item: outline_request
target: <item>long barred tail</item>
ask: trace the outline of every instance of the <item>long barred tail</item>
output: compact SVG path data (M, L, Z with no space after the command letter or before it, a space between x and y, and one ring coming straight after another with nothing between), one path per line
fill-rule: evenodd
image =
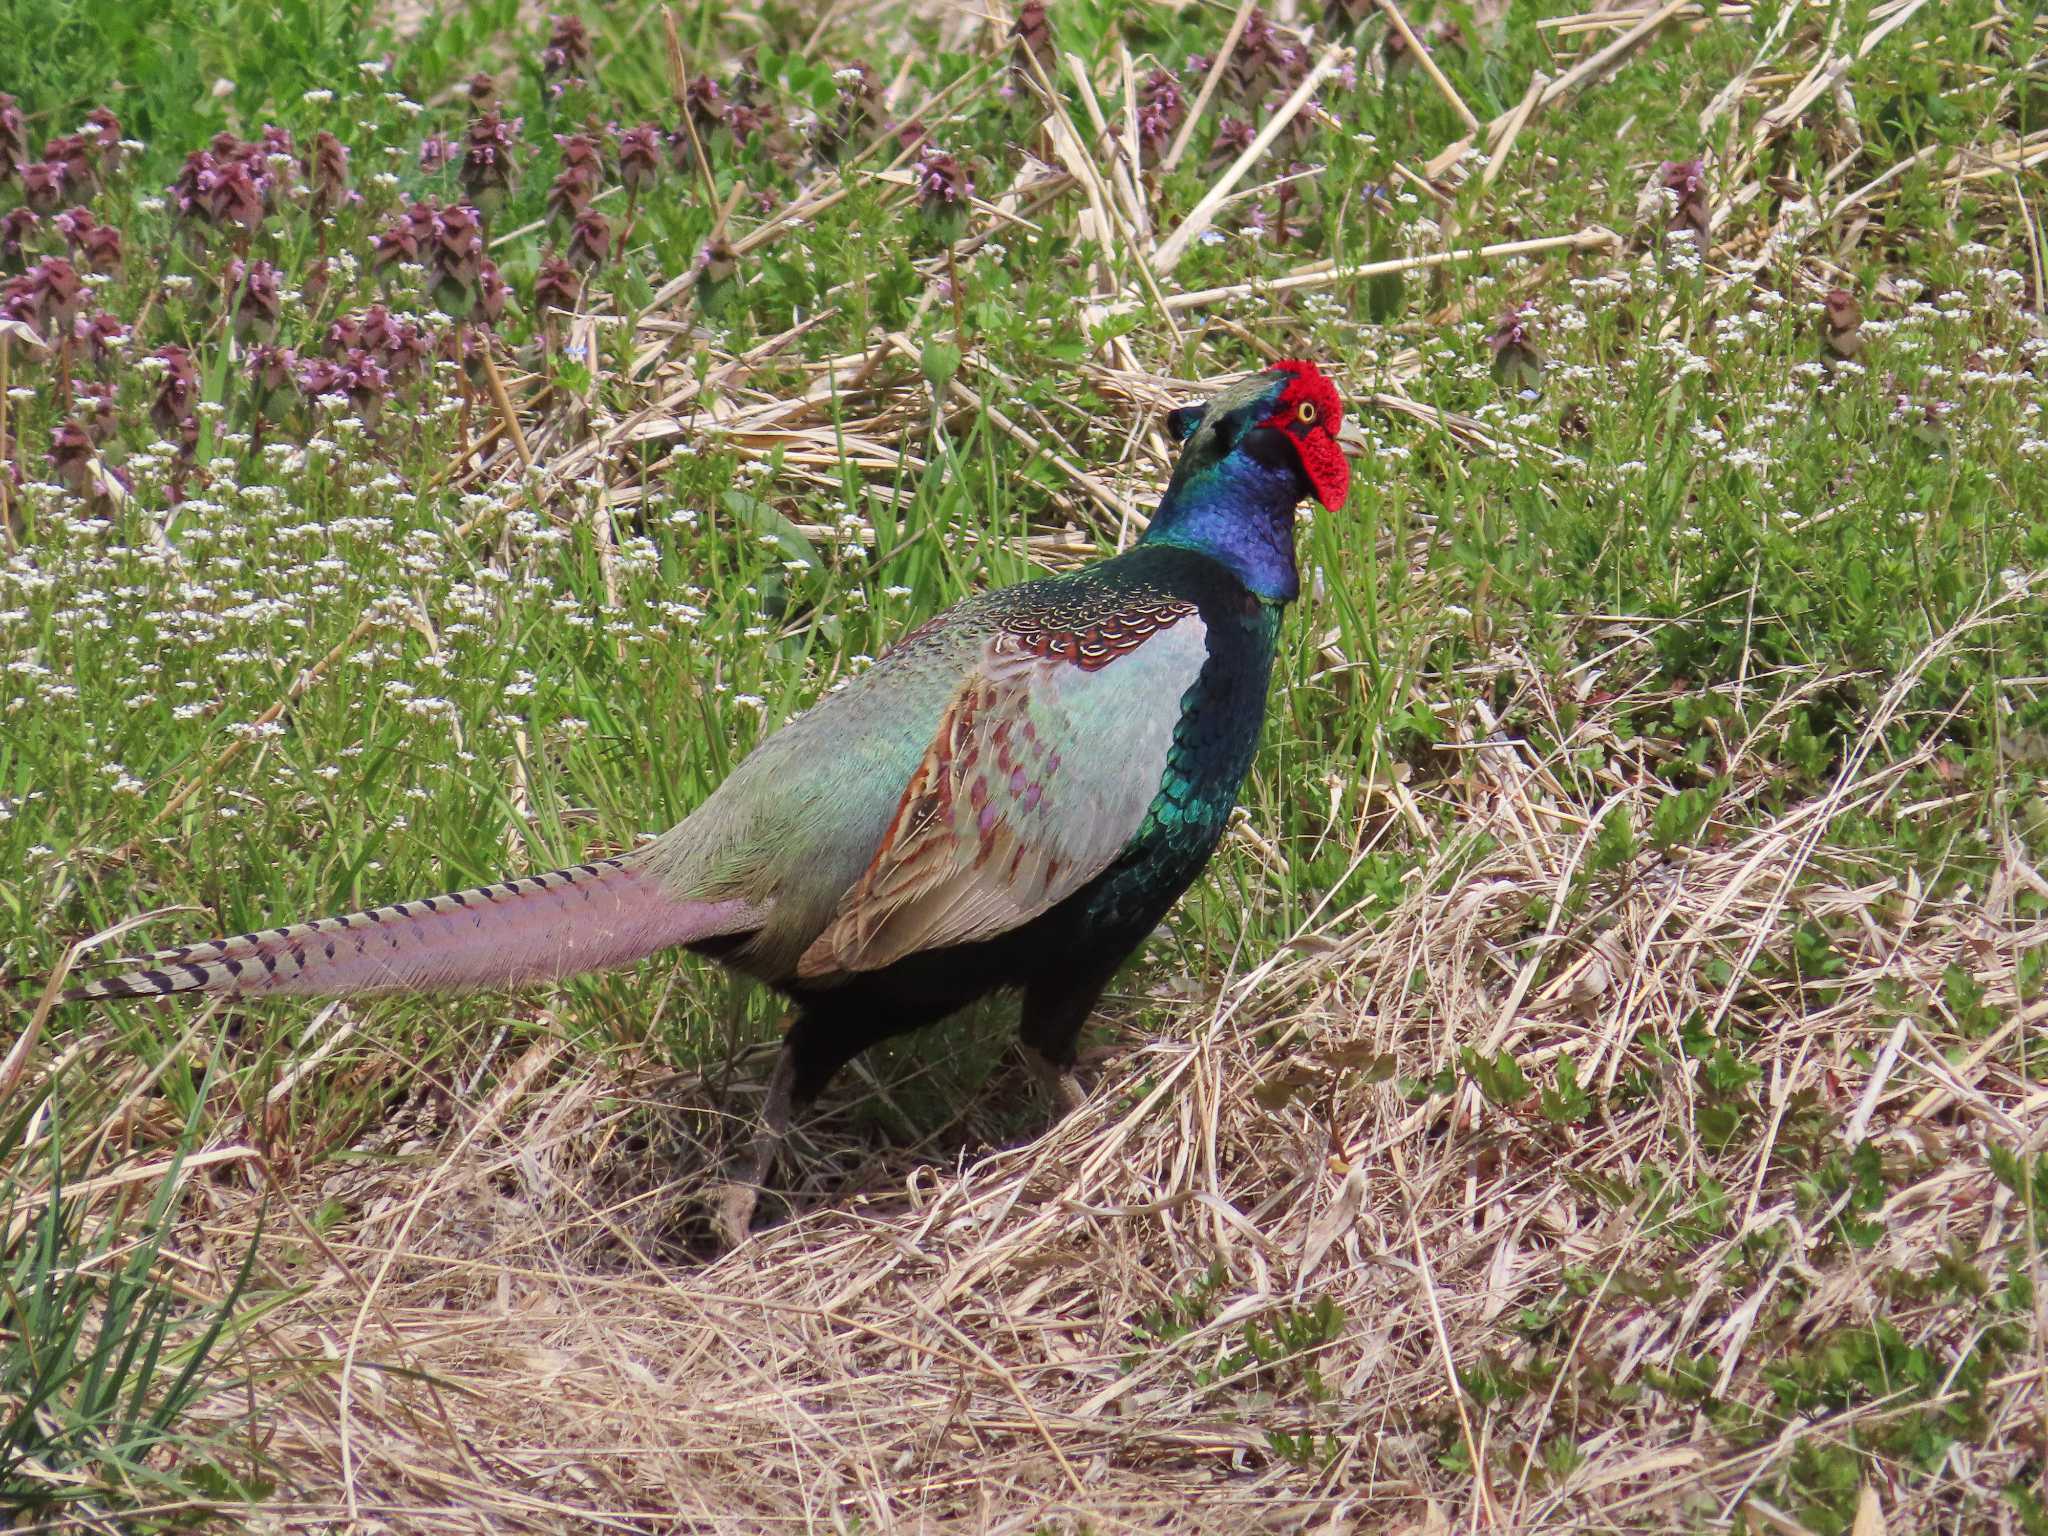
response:
M155 996L181 992L329 996L510 987L629 963L660 949L758 927L759 916L747 903L690 901L672 896L637 861L614 858L502 883L115 961L129 970L67 990L64 1001Z

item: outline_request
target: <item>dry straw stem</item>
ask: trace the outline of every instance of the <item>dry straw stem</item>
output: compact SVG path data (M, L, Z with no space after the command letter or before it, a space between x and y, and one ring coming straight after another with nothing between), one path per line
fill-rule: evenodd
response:
M1482 189L1490 188L1503 168L1523 128L1533 114L1550 80L1539 71L1534 73L1520 102L1507 116L1497 138L1493 140L1481 180Z
M1375 0L1378 6L1437 89L1469 131L1476 132L1480 129L1480 122L1464 102L1436 62L1431 52L1413 30L1394 0Z
M1105 253L1122 245L1132 257L1147 299L1163 324L1178 341L1168 307L1142 251L1140 228L1144 221L1132 191L1113 192L1110 178L1106 179L1087 154L1084 143L1062 101L1033 53L1023 54L1034 87L1047 111L1046 129L1057 154L1087 194L1098 240ZM1107 129L1082 62L1068 54L1066 64L1083 95L1100 137L1107 137ZM1113 291L1106 258L1101 265L1104 291ZM1127 201L1120 207L1119 195Z
M489 391L500 414L503 429L510 438L523 469L531 470L535 460L519 422L517 410L507 390L490 348L487 344L480 353Z
M1616 244L1620 238L1612 231L1595 226L1569 234L1519 240L1340 267L1330 262L1319 262L1279 277L1169 294L1166 306L1176 312L1259 295L1315 289L1385 275L1426 270L1467 261L1484 261L1562 251L1589 252ZM1140 306L1130 300L1122 300L1104 307L1107 314L1127 313Z
M1684 11L1690 0L1673 0L1642 18L1622 34L1548 84L1537 98L1536 109L1561 99L1584 86L1595 82L1669 21ZM1440 177L1473 148L1473 138L1469 134L1446 147L1424 167L1428 177ZM1501 130L1513 113L1521 110L1519 106L1489 123L1488 132Z
M1207 229L1237 183L1302 109L1326 76L1354 56L1350 48L1335 46L1327 50L1286 101L1271 115L1253 141L1241 152L1151 258L1152 269L1162 277L1172 272L1188 245Z
M1205 77L1192 107L1160 165L1161 173L1170 173L1178 164L1198 124L1202 119L1235 50L1257 0L1242 0Z
M1148 223L1142 198L1138 194L1133 175L1135 164L1134 139L1122 140L1112 133L1085 65L1079 57L1071 53L1064 53L1061 58L1087 112L1094 131L1094 142L1102 145L1109 158L1108 176L1104 179L1115 195L1114 205L1121 214L1126 236L1136 245L1144 241ZM1070 131L1073 127L1070 114L1060 110Z
M1759 117L1742 152L1720 179L1731 191L1720 200L1719 217L1744 193L1756 187L1753 170L1771 141L1791 129L1816 102L1833 95L1844 82L1857 61L1868 56L1885 38L1914 17L1926 0L1901 0L1896 4L1874 8L1867 29L1852 53L1836 51L1842 19L1839 10L1831 15L1825 48L1783 99ZM1781 16L1750 69L1761 67L1797 11L1789 7ZM1731 90L1747 82L1749 70L1731 83ZM1715 98L1718 105L1729 91Z
M1539 18L1535 24L1539 30L1553 32L1560 39L1632 27L1652 13L1654 8L1645 6L1619 6L1612 9L1563 16ZM1711 11L1692 0L1675 10L1673 19L1689 21L1708 19L1728 21L1747 20L1753 13L1753 6L1736 3L1718 5Z
M719 204L717 183L697 131L689 97L689 80L674 7L665 5L661 11L666 55L671 81L673 103L677 107L692 154L692 161L703 183L707 200L713 207ZM722 237L727 215L723 213L714 226L714 238Z

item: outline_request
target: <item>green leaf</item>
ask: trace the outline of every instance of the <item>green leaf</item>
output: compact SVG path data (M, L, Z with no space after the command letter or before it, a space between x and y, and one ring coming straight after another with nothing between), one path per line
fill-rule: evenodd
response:
M1696 1121L1702 1144L1709 1150L1722 1150L1731 1143L1739 1130L1744 1116L1739 1108L1723 1104L1700 1105L1696 1113Z
M963 353L959 347L949 342L930 340L925 343L920 358L920 370L935 391L943 392L960 371Z
M1683 789L1665 797L1657 806L1652 815L1651 840L1660 851L1670 853L1692 844L1706 825L1721 798L1722 789L1718 783L1715 787Z
M1589 855L1590 868L1597 872L1605 872L1624 866L1633 859L1636 848L1635 838L1627 807L1617 803L1602 820Z
M792 521L772 506L744 492L734 490L724 493L723 504L739 525L773 538L788 558L815 568L822 563L817 549Z
M1540 1097L1540 1110L1546 1119L1557 1124L1575 1124L1584 1120L1592 1111L1594 1101L1579 1085L1577 1060L1568 1054L1558 1057L1555 1069L1556 1086L1543 1088Z
M1488 1100L1503 1107L1518 1103L1530 1093L1531 1086L1511 1052L1505 1050L1493 1056L1488 1056L1470 1047L1459 1047L1460 1063Z

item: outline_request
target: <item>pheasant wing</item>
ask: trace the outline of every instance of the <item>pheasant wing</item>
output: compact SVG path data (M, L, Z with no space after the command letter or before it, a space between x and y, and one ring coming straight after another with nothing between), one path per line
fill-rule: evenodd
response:
M1191 604L1149 610L1141 622L1095 626L1082 635L1007 630L987 641L979 664L954 693L871 862L799 961L798 975L812 979L880 969L912 953L985 939L1018 927L1054 906L1104 871L1139 832L1161 784L1183 698L1206 660L1205 629Z

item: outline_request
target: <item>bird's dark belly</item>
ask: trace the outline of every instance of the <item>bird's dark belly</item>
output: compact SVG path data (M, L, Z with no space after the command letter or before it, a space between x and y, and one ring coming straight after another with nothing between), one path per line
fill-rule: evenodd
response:
M857 1049L940 1020L995 992L1071 977L1107 977L1142 944L1201 871L1217 838L1197 851L1184 839L1173 849L1148 850L1129 863L1121 862L1088 886L1020 928L986 940L911 954L881 969L860 974L823 989L783 984L781 988L801 1010L827 1013L865 1037Z
M938 1020L996 991L1023 988L1048 972L1086 973L1112 970L1142 942L1201 870L1202 857L1149 866L1143 889L1122 894L1110 910L1102 910L1089 898L1113 878L1107 874L1022 927L986 940L914 953L876 971L858 974L821 989L783 983L781 988L798 1006L826 1010L841 1018L864 1013L873 1019L875 1041Z

